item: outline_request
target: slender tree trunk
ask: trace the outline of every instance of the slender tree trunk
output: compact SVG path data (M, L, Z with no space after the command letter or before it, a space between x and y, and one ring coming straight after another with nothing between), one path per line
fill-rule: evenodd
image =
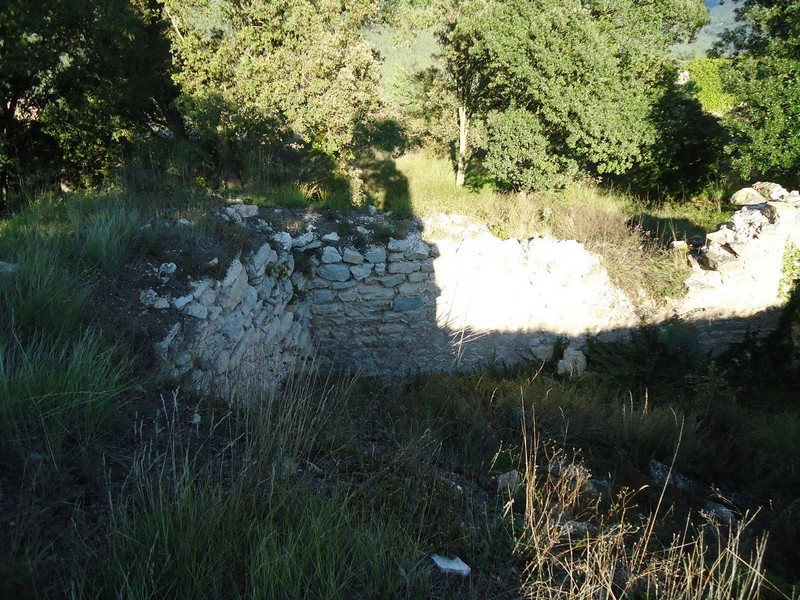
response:
M12 161L11 163L13 127L17 103L16 98L13 98L2 104L2 131L0 131L0 154L3 163L0 167L0 216L4 215L10 208L11 187L12 187L11 175Z
M466 164L467 156L468 133L469 127L469 119L466 108L460 105L458 109L459 119L459 140L456 183L457 187L463 187L465 183Z

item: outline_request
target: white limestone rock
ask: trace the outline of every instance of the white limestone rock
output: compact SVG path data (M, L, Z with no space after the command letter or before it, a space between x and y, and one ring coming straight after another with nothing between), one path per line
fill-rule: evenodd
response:
M272 238L279 246L285 250L291 249L293 242L291 235L287 232L279 232L273 235Z
M562 376L566 376L570 378L574 378L583 375L586 369L587 365L586 357L582 351L571 347L565 349L563 357L557 364L557 373Z
M356 265L350 267L350 270L354 278L359 281L364 279L370 275L374 265L367 263L364 264Z
M177 269L177 265L172 262L168 262L161 264L158 270L158 277L163 278L167 278L174 274Z
M304 246L310 244L316 240L316 235L311 232L307 232L302 234L297 237L292 239L291 246L292 248L296 248Z
M335 264L326 264L320 267L318 272L319 276L330 281L338 281L343 282L348 280L351 274L348 265L341 263Z
M401 240L390 238L389 242L387 245L387 249L392 252L404 252L408 249L409 245L409 239Z
M730 199L730 203L739 206L743 206L762 203L767 199L760 194L757 190L751 187L747 187L739 190L732 195Z
M173 299L170 304L172 308L180 310L190 303L194 300L194 296L190 293L180 297Z
M206 319L208 315L208 311L207 307L200 303L195 301L190 303L184 308L184 312L190 316L202 320Z
M432 559L442 573L459 575L465 577L469 576L472 569L458 557L451 559L435 554L432 555Z
M385 248L380 246L372 246L368 248L364 256L365 260L370 263L376 264L377 263L385 263L387 259L387 253Z

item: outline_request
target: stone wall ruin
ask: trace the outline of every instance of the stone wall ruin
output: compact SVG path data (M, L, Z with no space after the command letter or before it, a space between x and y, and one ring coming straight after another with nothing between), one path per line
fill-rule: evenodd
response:
M612 284L599 258L577 242L539 238L524 241L496 239L488 230L461 217L440 215L426 230L446 231L435 239L424 239L420 228L412 228L405 238L378 242L363 226L381 219L381 214L357 215L360 243L340 232L318 233L312 220L300 234L269 231L270 239L253 252L232 260L223 278L189 281L189 291L180 297L160 297L151 290L143 290L141 300L149 309L172 315L174 323L154 350L169 376L196 390L256 377L274 384L313 356L322 370L341 370L379 376L403 376L423 372L471 371L499 364L504 366L551 359L557 342L565 339L576 365L590 335L609 340L623 338L639 325L679 320L696 330L700 351L714 355L750 335L762 337L775 328L783 299L779 291L784 252L788 244L800 245L799 194L761 183L747 193L742 210L695 249L684 248L693 264L685 298L670 301L657 311L640 307ZM260 222L257 208L234 203L220 214L246 227Z

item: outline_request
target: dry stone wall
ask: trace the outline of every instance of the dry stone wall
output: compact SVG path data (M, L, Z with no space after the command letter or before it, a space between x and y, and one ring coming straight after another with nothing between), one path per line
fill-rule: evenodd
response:
M189 291L172 299L144 289L140 300L151 310L160 310L175 317L165 337L155 347L157 356L171 377L199 390L218 385L242 385L255 377L270 384L277 383L312 355L323 370L345 370L380 376L406 375L420 372L471 371L495 364L512 365L528 360L549 360L559 339L569 343L560 371L570 374L586 366L582 352L590 335L610 340L623 338L642 324L679 320L694 329L701 351L716 354L749 335L763 336L776 326L782 300L779 292L784 252L788 244L800 245L799 194L763 183L739 197L748 203L725 225L688 254L694 265L685 297L656 312L638 307L612 284L598 257L576 242L541 238L502 241L483 227L456 216L441 216L425 224L426 230L442 232L435 241L425 241L419 229L412 228L407 236L380 244L359 224L360 240L336 232L318 233L311 221L301 233L268 232L270 239L256 250L232 260L223 278L189 281ZM258 217L258 208L239 204L225 209L218 215L247 227L269 228ZM380 216L363 216L365 223Z
M387 244L370 245L362 252L336 240L327 240L309 261L310 268L308 274L298 273L292 278L298 290L305 293L311 312L311 331L318 345L317 355L321 368L357 371L371 375L389 376L422 371L445 371L451 362L447 335L437 326L436 309L439 292L434 271L434 260L440 255L437 246L423 241L418 231L413 231L406 240L390 239Z
M163 339L155 344L155 355L169 376L194 389L232 388L241 390L251 380L257 379L270 385L279 382L310 356L309 313L307 304L293 302L295 294L290 278L294 270L294 258L288 250L278 252L267 242L245 259L236 258L231 262L223 279L206 278L189 282L189 292L174 298L161 298L151 290L144 291L140 301L154 309L165 308L175 316L175 321Z

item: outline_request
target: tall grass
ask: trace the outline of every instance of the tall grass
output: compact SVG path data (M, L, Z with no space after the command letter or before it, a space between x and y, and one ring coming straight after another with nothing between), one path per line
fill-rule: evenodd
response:
M127 385L127 365L115 355L115 348L107 347L98 331L86 330L73 339L54 341L38 335L23 346L20 342L0 342L0 449L3 462L8 465L32 452L44 454L54 465L69 454L68 446L88 447L120 417L120 411Z
M76 331L84 317L84 311L89 301L89 289L83 280L63 264L68 261L69 249L57 239L34 236L27 238L17 249L15 257L17 269L14 273L0 274L0 329L7 340L13 330L25 335L35 332L44 332L55 337L71 335Z
M559 239L575 239L600 256L614 283L636 300L643 296L658 300L668 296L676 297L684 293L683 282L690 272L684 256L671 252L657 240L649 239L633 220L641 208L635 199L619 191L602 189L592 184L576 184L564 190L529 194L501 193L485 183L480 189L455 187L449 160L433 158L416 152L397 159L397 168L408 180L411 211L421 217L431 216L441 212L463 214L487 226L497 237L524 239L539 236L547 236Z
M186 430L176 394L162 405L163 434L148 441L136 456L121 502L113 508L108 554L100 557L97 585L112 595L141 598L186 597L321 597L332 598L405 596L424 584L414 570L421 553L406 524L394 518L383 497L373 497L330 480L316 470L317 478L298 478L296 474L309 469L316 452L325 448L325 424L339 411L350 390L350 382L323 382L311 371L303 371L283 392L260 390L257 396L236 395L236 405L201 429Z
M577 599L646 597L693 599L750 599L760 597L766 582L762 566L766 544L765 538L753 545L748 538L749 520L723 527L711 518L705 526L688 520L684 531L665 541L655 534L664 515L660 514L662 495L653 512L642 522L632 508L633 494L624 491L615 500L606 514L597 510L597 501L585 497L590 472L576 463L567 461L559 450L549 452L533 432L523 436L524 518L516 551L525 561L525 580L522 587L524 597L535 599Z

